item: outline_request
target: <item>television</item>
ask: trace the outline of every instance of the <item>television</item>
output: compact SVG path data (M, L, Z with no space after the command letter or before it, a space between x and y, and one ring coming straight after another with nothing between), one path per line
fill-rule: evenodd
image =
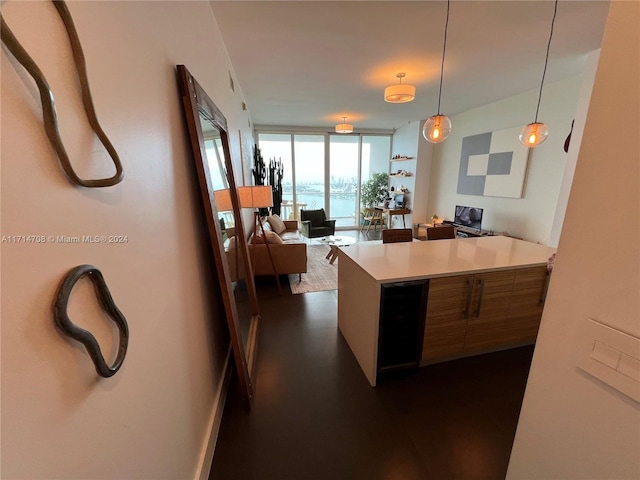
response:
M483 212L482 208L463 206L456 205L455 210L454 225L474 229L480 231L481 227Z

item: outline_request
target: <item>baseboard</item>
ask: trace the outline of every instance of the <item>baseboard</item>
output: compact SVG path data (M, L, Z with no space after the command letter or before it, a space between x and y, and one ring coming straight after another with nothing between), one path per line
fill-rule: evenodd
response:
M217 440L230 381L232 369L231 354L231 347L230 346L227 354L223 371L223 377L220 383L208 425L208 435L200 457L200 460L196 474L195 480L208 480L210 472L213 457Z

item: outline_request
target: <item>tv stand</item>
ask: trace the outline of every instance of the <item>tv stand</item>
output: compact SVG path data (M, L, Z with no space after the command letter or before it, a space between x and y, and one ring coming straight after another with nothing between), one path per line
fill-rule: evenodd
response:
M449 221L444 220L443 223L452 226L456 228L456 233L458 237L478 237L489 236L490 232L488 231L475 229L468 227Z

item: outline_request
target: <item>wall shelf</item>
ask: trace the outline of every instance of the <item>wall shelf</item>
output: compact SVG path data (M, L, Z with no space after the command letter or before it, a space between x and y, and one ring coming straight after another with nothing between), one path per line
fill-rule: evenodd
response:
M389 176L389 197L394 199L396 195L403 195L402 200L402 207L407 209L411 208L411 192L414 190L415 186L414 172L408 171L409 170L415 170L415 157L404 155L395 155L390 159ZM407 161L413 161L413 163L407 164L407 168L398 168L398 165L394 166L394 162L405 162ZM394 188L393 192L390 188ZM395 190L400 188L403 190Z

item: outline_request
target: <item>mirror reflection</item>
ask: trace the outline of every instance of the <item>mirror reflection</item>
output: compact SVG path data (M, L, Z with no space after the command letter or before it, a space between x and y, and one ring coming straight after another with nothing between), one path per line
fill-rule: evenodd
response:
M206 154L206 165L211 177L211 185L214 191L214 196L224 248L229 266L236 304L238 311L238 319L242 341L247 353L252 316L249 299L246 293L245 273L240 271L242 264L239 257L240 251L236 246L236 220L231 199L228 175L227 162L225 156L221 133L201 114L199 114L200 124L203 134L204 146Z
M259 316L255 287L250 264L245 232L240 211L240 203L233 173L226 119L202 88L183 65L177 65L179 81L194 156L195 164L208 233L209 244L213 254L214 267L220 288L239 386L246 401L247 409L251 407L252 389L251 378L255 357Z

